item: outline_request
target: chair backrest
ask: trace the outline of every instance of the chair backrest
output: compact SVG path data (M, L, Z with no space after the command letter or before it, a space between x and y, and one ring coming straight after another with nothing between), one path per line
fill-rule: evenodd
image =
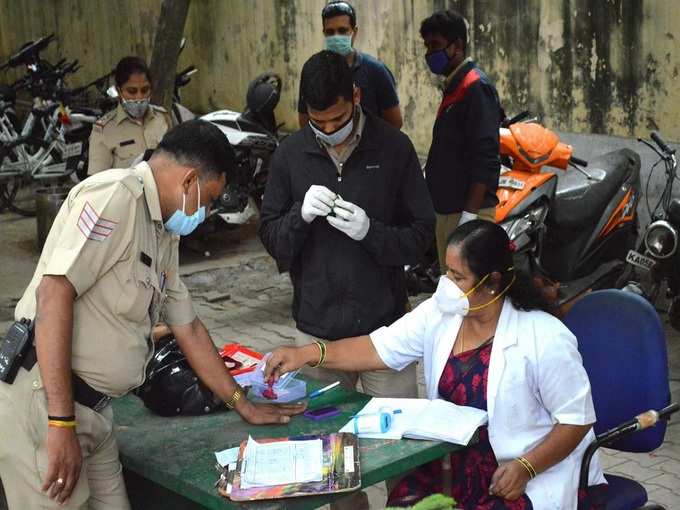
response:
M649 409L660 409L670 403L666 341L661 321L654 307L645 299L635 294L614 289L594 292L580 299L565 317L564 322L577 338L584 365L590 379L597 420L594 431L599 434L620 424ZM665 422L661 422L654 427L627 437L607 446L618 450L636 452L648 452L660 446L664 438L666 426Z

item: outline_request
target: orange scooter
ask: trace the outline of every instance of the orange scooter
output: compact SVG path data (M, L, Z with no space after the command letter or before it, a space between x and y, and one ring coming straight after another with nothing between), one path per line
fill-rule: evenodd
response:
M628 250L635 249L638 229L637 206L640 196L640 156L632 150L620 149L598 157L589 163L573 156L573 147L559 141L557 134L534 122L521 122L526 113L503 123L500 132L500 150L503 163L497 193L496 222L503 226L514 244L516 265L534 276L538 285L549 285L548 292L559 308L589 289L612 287L623 273ZM559 169L559 173L549 171L548 167Z

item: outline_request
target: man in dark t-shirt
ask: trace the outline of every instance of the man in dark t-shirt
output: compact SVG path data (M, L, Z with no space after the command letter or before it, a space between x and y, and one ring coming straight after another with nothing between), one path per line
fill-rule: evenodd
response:
M445 256L448 237L457 226L478 217L491 221L495 220L496 193L500 171L499 144L499 128L504 115L496 88L490 79L467 54L467 25L465 19L458 13L452 10L438 11L423 21L420 30L426 49L426 62L432 72L446 78L442 101L437 111L426 166L426 179L436 214L436 235L438 254L442 275L446 272Z
M353 48L353 42L358 32L355 9L346 1L332 1L327 4L322 11L323 32L325 37L325 49L338 53L346 58L348 64L352 70L355 85L360 89L361 95L360 104L364 110L379 116L399 130L402 125L402 119L396 87L396 82L391 72L383 62L372 56L358 51ZM308 124L309 119L301 90L298 103L299 123L301 128Z

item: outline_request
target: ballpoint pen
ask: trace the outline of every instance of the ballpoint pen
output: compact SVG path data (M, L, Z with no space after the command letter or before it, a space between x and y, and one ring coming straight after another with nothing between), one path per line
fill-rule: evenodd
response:
M337 381L323 388L314 391L309 394L308 398L313 398L317 397L326 392L340 385L340 381Z

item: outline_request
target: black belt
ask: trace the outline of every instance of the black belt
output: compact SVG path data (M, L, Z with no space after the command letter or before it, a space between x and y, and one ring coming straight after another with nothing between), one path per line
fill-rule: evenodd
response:
M72 383L73 397L75 401L98 412L105 408L112 398L94 389L76 374L72 373ZM24 358L22 365L29 372L37 362L37 356L35 347L31 346Z

